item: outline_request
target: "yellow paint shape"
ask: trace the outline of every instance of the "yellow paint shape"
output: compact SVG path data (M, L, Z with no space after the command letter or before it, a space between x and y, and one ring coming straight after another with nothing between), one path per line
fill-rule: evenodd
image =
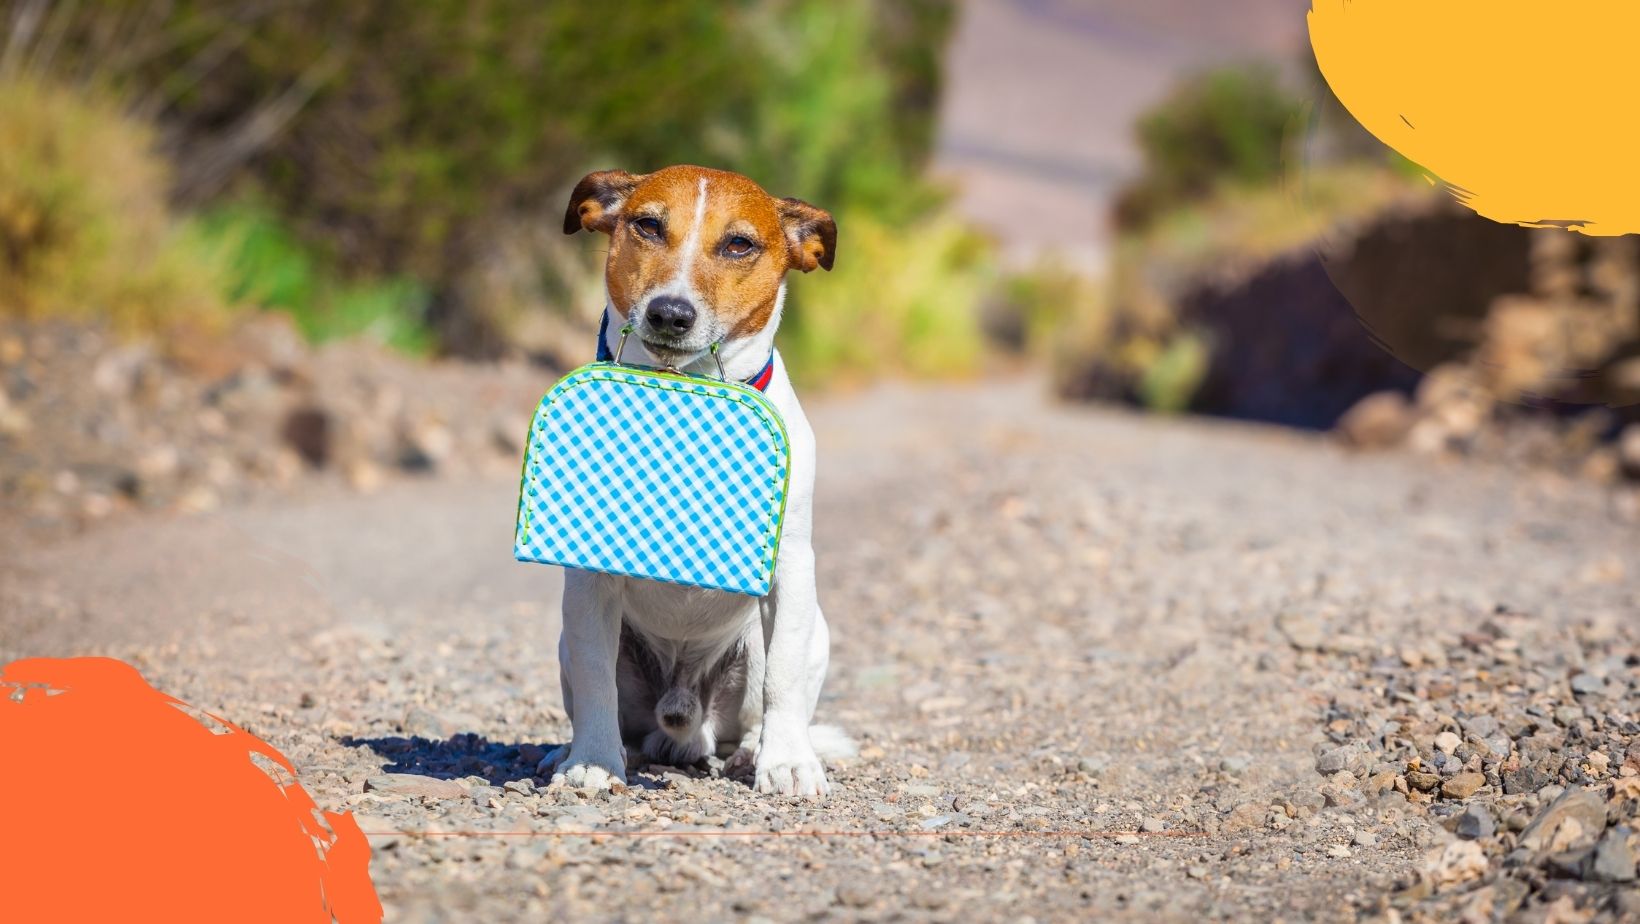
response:
M1526 225L1558 225L1600 236L1640 232L1640 121L1636 101L1640 75L1640 1L1612 0L1316 0L1308 17L1311 41L1322 74L1345 107L1373 135L1447 184L1463 203L1489 219Z

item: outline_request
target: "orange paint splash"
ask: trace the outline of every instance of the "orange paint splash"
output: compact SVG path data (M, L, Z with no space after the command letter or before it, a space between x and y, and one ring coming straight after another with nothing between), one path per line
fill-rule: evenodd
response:
M1489 219L1523 225L1568 227L1594 236L1640 232L1640 184L1633 182L1635 155L1640 152L1640 125L1632 116L1634 40L1640 33L1640 5L1628 0L1581 0L1577 3L1512 0L1316 0L1308 17L1311 42L1322 74L1342 104L1374 136L1445 183L1462 202Z
M317 922L381 922L382 909L368 875L369 845L351 815L322 812L297 782L292 766L277 750L236 726L200 712L148 685L134 667L106 658L16 660L0 671L0 876L0 921Z

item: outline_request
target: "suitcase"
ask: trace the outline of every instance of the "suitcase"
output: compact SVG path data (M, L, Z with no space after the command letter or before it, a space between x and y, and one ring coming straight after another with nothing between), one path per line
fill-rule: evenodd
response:
M544 396L533 418L526 445L515 534L515 556L518 560L759 596L769 593L780 537L789 480L790 444L779 413L757 389L732 382L622 363L617 360L596 362L571 371Z

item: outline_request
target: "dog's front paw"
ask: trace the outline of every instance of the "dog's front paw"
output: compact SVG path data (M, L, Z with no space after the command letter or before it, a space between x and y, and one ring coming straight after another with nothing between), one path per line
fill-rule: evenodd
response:
M766 733L758 752L756 760L755 785L760 793L819 798L828 794L829 788L824 769L807 737L806 729L798 734L771 736Z
M550 785L571 787L577 789L604 790L627 785L624 753L619 751L604 758L580 756L571 744L555 750L542 760L540 772L544 775L551 772Z

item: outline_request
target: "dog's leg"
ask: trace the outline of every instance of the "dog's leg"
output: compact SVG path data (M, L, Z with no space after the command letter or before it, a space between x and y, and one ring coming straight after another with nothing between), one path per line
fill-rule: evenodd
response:
M814 557L806 536L786 537L777 562L773 592L765 604L773 611L763 622L768 643L764 667L762 727L756 761L755 783L759 792L813 796L824 796L829 790L825 774L810 739L809 730L819 688L812 675L812 653L819 610L815 588Z
M573 716L573 693L569 681L568 665L570 658L567 633L561 629L558 647L558 665L562 704L566 715ZM565 743L549 751L538 764L535 775L550 778L568 755L569 745Z
M553 760L552 783L584 788L605 789L616 783L625 784L625 758L620 734L616 672L621 619L618 603L609 593L601 593L596 575L569 569L565 576L561 654L568 658L559 666L567 679L566 704L572 722L572 740L565 755L550 754L543 764Z
M722 771L725 777L753 779L757 751L761 736L763 716L766 649L763 622L761 617L750 622L742 641L745 654L745 672L743 693L736 712L736 726L735 749L729 756Z

